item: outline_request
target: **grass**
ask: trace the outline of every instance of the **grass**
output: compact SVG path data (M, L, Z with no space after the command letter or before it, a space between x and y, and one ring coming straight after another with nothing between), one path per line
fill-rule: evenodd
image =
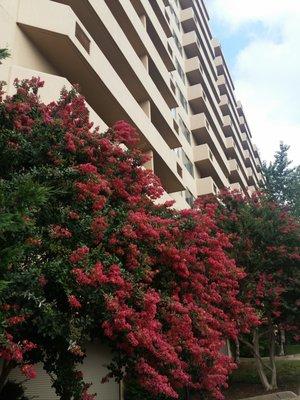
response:
M277 360L276 362L278 378L278 383L296 383L300 381L300 360ZM255 364L253 360L248 360L242 362L237 370L231 375L230 380L231 384L238 383L260 383L260 381L256 369Z
M286 348L286 354L289 355L300 354L300 344L295 344L293 345L287 345Z
M242 361L238 369L231 375L229 383L229 389L226 391L225 396L226 400L234 400L266 394L260 382L255 365L254 360L249 359ZM300 360L276 360L278 379L278 391L297 391L300 380Z

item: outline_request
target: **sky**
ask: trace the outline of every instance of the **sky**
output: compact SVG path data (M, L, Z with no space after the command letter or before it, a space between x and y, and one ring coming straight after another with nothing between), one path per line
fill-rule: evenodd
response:
M278 150L280 141L290 145L289 158L294 161L294 165L300 165L300 35L300 0L205 0L211 19L211 25L213 36L219 40L235 84L237 100L241 100L253 137L253 141L258 145L262 159L268 161L273 159L274 153Z

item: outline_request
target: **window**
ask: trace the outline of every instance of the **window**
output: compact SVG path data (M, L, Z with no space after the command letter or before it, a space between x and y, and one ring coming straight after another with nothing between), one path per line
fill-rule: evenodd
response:
M191 143L191 134L189 130L188 129L180 116L179 117L179 126L181 131L188 142L190 145Z
M179 62L175 56L175 61L176 69L179 75L184 83L186 82L186 79L185 74Z
M165 9L165 16L168 22L169 23L170 23L170 19L168 14Z
M179 41L179 40L175 32L174 31L173 29L172 33L175 43L181 55L183 56L183 50L180 42Z
M189 189L186 188L185 193L185 198L186 202L191 206L189 207L192 207L195 201L195 197L193 195L189 190Z
M177 168L177 172L180 177L182 177L182 169L178 163L176 163Z
M174 83L174 79L172 75L170 77L170 86L174 94L175 96L176 94L176 88Z
M171 111L173 118L175 118L176 120L177 114L177 108L172 108Z
M176 83L176 87L179 99L183 107L186 111L188 114L188 104L178 85Z
M176 148L172 150L174 151L174 152L178 158L180 158L181 150L181 148Z
M182 151L182 157L183 163L185 167L192 177L194 177L194 168L192 163L184 151L183 149Z

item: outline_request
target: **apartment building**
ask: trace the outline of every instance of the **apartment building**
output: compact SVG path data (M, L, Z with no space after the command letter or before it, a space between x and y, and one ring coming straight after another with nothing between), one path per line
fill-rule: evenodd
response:
M235 98L234 86L219 43L212 36L209 26L209 17L203 0L0 0L0 48L8 47L12 56L0 65L0 79L7 82L9 94L14 92L13 82L16 77L21 79L40 75L47 85L41 91L41 97L46 102L58 98L62 86L71 87L71 83L78 83L90 109L92 120L104 130L117 120L124 119L132 123L140 133L142 149L153 157L146 167L152 169L159 177L165 190L165 199L175 199L177 208L188 208L198 196L216 192L223 187L231 187L250 194L259 186L263 179L261 172L261 163L257 149L252 142L250 130L242 106ZM95 390L102 400L122 399L122 392L116 382L100 385L99 377L105 375L107 371L104 365L111 361L108 349L99 344L89 344L87 351L88 356L83 368L87 381L93 381ZM42 400L57 399L48 376L40 367L38 377L28 387L26 393ZM16 370L13 378L23 380Z
M165 198L175 198L177 208L188 208L198 196L216 192L223 187L231 187L246 193L252 193L262 182L261 163L257 149L252 142L250 130L242 106L235 98L234 86L219 43L212 35L209 25L209 17L203 0L0 0L0 47L9 47L12 56L0 66L0 79L8 82L8 91L13 92L13 81L15 77L23 78L38 75L47 83L41 93L43 100L48 101L58 97L60 88L75 83L79 84L91 110L91 117L103 129L120 119L124 119L132 123L140 133L142 149L153 157L147 165L159 176L166 193Z

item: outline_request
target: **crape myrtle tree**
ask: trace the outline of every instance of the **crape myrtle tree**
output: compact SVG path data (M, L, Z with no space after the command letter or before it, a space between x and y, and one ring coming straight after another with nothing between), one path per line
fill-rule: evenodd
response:
M218 203L218 223L221 228L230 235L233 246L230 253L239 266L243 267L248 277L242 281L240 289L240 299L254 308L261 321L260 325L253 328L250 335L240 335L239 340L251 350L256 363L258 374L265 389L269 390L277 388L277 379L275 359L275 345L280 329L290 330L294 334L295 338L299 338L300 318L299 310L300 306L300 226L297 220L284 209L274 202L265 193L256 193L250 198L239 193L226 191L219 195L219 199L211 198L198 203L200 208ZM269 351L269 363L265 362L261 355L261 339L267 340Z
M15 83L16 95L6 98L2 90L0 107L0 250L2 287L0 292L2 320L0 355L3 363L0 379L0 391L5 384L11 370L17 366L29 379L35 376L34 364L40 361L53 380L53 386L62 400L94 399L93 391L83 380L79 365L85 356L85 344L96 338L110 346L114 357L107 378L133 377L141 387L157 396L164 395L168 398L177 398L181 388L195 389L221 399L221 389L226 386L227 375L234 367L231 359L220 351L227 337L234 339L242 332L248 332L258 320L252 308L238 300L239 282L245 274L226 253L230 239L218 227L215 219L216 205L207 206L204 214L198 210L174 211L169 204L155 205L153 200L158 199L163 191L157 178L149 171L142 167L147 158L137 149L138 135L130 125L121 121L102 134L92 127L84 100L75 90L62 92L59 101L46 105L38 98L38 90L43 84L36 78Z

